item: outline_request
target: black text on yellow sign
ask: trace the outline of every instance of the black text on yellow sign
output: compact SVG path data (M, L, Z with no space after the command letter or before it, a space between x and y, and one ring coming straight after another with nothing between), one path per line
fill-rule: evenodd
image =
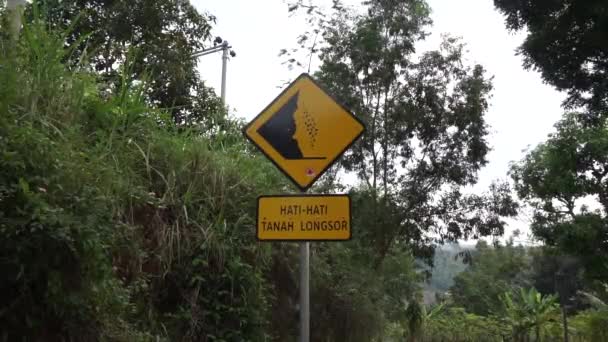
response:
M258 198L257 219L257 239L263 241L342 241L351 239L351 203L348 195L279 195L275 196L262 196Z
M338 103L326 92L307 74L302 74L291 84L254 119L244 129L245 136L257 147L302 190L308 189L364 132L364 126L352 113Z

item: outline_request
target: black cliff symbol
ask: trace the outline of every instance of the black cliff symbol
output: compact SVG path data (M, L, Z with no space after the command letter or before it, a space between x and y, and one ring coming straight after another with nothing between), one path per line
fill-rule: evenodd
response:
M268 143L272 145L279 154L284 158L289 160L308 159L326 159L323 157L307 157L303 155L298 142L294 137L297 128L296 125L295 115L298 108L298 102L299 92L297 92L267 121L260 127L257 131Z

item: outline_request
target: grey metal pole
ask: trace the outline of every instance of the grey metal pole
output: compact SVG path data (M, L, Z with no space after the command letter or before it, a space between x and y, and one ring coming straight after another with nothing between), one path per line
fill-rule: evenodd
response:
M310 272L309 268L310 248L309 242L301 242L300 245L300 342L310 342L310 295L309 290Z
M229 56L229 45L227 41L224 41L222 45L222 72L221 93L221 100L225 107L226 104L226 83L227 63Z

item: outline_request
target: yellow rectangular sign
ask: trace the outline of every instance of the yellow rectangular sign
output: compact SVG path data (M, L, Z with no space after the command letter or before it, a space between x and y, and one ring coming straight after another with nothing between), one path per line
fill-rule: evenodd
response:
M351 203L348 195L277 195L275 196L262 196L258 197L257 216L257 239L263 241L332 241L349 240L351 236Z

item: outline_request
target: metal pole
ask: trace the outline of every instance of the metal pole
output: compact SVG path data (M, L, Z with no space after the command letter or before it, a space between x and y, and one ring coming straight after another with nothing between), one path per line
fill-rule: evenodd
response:
M226 74L227 64L229 53L229 45L227 41L224 41L222 45L222 52L223 50L222 59L222 72L221 93L221 99L225 107L226 101Z
M200 57L223 50L223 46L221 45L219 46L217 46L203 50L195 52L190 56L196 58Z
M310 310L309 303L310 305L309 280L310 274L309 265L310 249L309 242L301 242L300 245L300 342L309 342L310 338Z

